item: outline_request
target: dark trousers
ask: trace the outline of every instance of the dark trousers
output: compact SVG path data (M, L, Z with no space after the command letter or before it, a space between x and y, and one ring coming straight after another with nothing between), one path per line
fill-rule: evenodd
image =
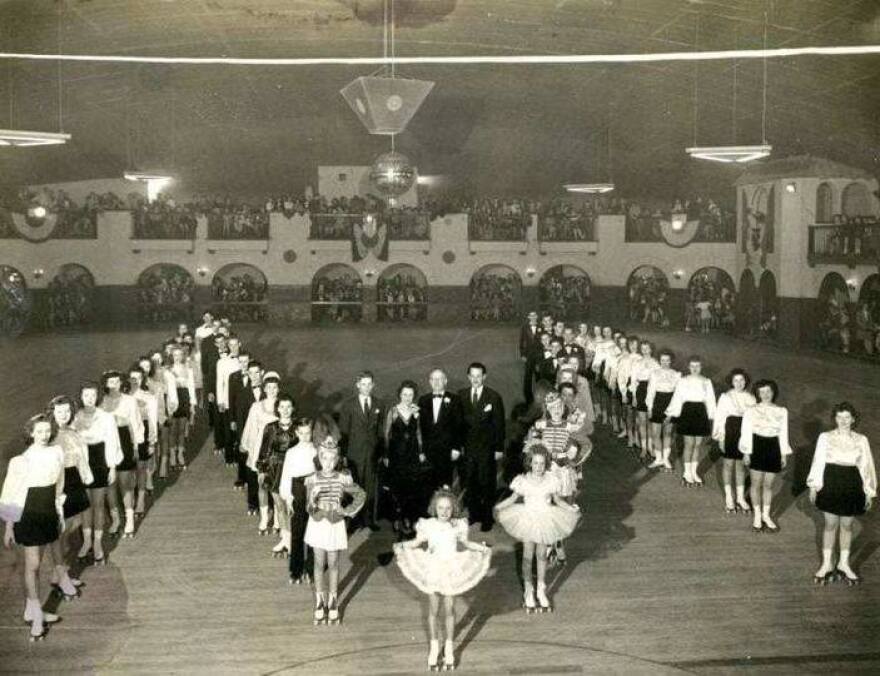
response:
M306 498L305 477L297 477L292 480L293 509L290 520L291 546L289 562L289 569L291 578L299 578L305 573L313 574L313 550L304 543L304 535L308 519L308 515L306 511Z
M259 509L258 492L258 476L257 472L245 466L246 486L247 488L246 493L247 505L249 510L257 511Z
M218 410L216 415L215 434L215 442L218 448L224 449L224 459L226 464L232 464L236 462L234 447L234 439L232 431L230 427L231 416L228 410L222 411Z
M533 387L535 364L534 360L530 355L524 363L523 381L522 385L523 389L523 393L526 403L531 403L533 400Z
M214 442L215 449L223 449L225 446L225 441L226 429L224 429L224 423L223 419L225 416L220 412L215 403L209 403L210 419L213 430ZM228 425L228 420L226 424Z
M478 521L485 525L492 525L494 520L492 511L495 503L497 486L496 477L496 463L493 455L486 457L476 457L466 454L467 461L466 494L466 500L470 522Z
M347 457L347 464L355 483L359 485L366 493L365 503L361 511L353 520L356 524L368 525L375 524L377 517L377 480L376 469L372 458L354 460Z
M443 449L431 449L426 452L427 458L432 467L432 475L433 479L431 489L436 489L444 485L452 487L454 478L454 465L451 459L450 449L445 448Z

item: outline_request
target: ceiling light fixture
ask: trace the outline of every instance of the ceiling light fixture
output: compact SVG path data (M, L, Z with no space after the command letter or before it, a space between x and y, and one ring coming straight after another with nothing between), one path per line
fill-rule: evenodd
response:
M125 171L123 176L126 180L145 183L147 188L147 197L150 202L154 201L161 191L173 181L173 177L169 175L153 172Z
M686 148L686 152L695 159L702 159L725 163L745 163L769 156L773 148L769 145L763 144L748 146L698 146Z
M58 133L4 129L0 130L0 146L15 147L26 147L56 145L64 144L71 139L71 135L66 133Z
M605 182L603 183L572 183L564 185L565 190L572 193L601 194L610 192L615 189L615 183Z

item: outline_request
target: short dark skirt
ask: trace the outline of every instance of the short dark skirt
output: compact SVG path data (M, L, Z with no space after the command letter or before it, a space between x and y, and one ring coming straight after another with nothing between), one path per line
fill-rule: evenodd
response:
M666 411L672 398L673 394L672 392L656 392L652 405L650 419L651 423L661 423L665 422L666 415Z
M136 469L136 463L135 450L130 428L127 426L117 426L123 458L121 462L117 465L117 471L132 471Z
M273 493L279 493L281 476L285 457L284 453L270 453L263 464L263 471L265 474L265 479L264 486Z
M89 488L94 489L107 487L109 479L109 469L106 463L105 446L103 442L88 445L89 465L93 475L93 481Z
M150 459L149 448L149 442L146 438L142 443L138 445L137 449L138 457L138 462L146 462ZM146 421L145 424L146 427Z
M49 544L57 540L60 534L60 528L59 517L55 507L56 486L54 484L47 486L29 488L27 494L21 518L13 527L13 531L17 544L24 546L41 546Z
M643 412L647 412L646 398L648 386L648 381L639 381L636 388L635 397L635 406L637 411Z
M178 406L173 415L174 418L190 418L191 403L188 388L184 387L176 387L178 402Z
M724 458L736 460L742 460L743 456L739 449L739 443L741 435L742 416L729 416L725 422L725 429L724 442L722 450L722 454Z
M683 436L704 437L709 436L711 432L711 427L705 404L701 402L688 401L683 403L680 414L677 418L676 425L676 429L679 434Z
M866 496L863 489L863 483L861 475L857 467L832 464L827 464L824 471L823 480L823 488L817 493L815 506L822 511L840 516L857 516L865 513Z
M750 470L760 471L770 473L777 473L781 471L781 454L778 437L765 437L753 434L752 452L750 466Z
M64 491L66 498L63 507L64 519L68 519L88 509L90 504L86 490L81 478L79 471L76 467L67 467L65 470L65 480Z

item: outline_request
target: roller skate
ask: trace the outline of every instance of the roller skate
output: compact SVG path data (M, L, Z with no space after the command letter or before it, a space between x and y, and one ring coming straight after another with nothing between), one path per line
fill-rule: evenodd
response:
M125 525L123 535L123 539L132 539L135 537L134 514L134 510L126 509L125 512Z
M454 652L454 645L452 640L446 640L444 646L443 661L442 666L444 671L454 671L456 667Z
M431 671L439 671L439 664L438 664L440 649L438 640L431 640L429 652L427 660L428 669Z
M288 531L282 530L281 534L281 538L277 544L272 548L272 556L275 558L280 558L284 559L288 558L290 547L290 532Z
M94 566L101 566L106 565L106 558L102 544L102 532L96 530L94 536Z
M42 616L42 624L51 624L60 621L60 617L56 614L42 611L41 607L37 601L27 600L25 610L23 617L23 621L28 624L32 623L36 616L36 610L39 610Z
M836 580L836 571L829 566L824 565L813 575L813 584L819 586L826 586Z
M258 526L258 531L261 536L264 536L268 534L269 520L269 507L260 507L260 520Z
M764 527L767 532L772 533L777 533L779 530L779 528L771 518L769 513L769 509L764 509L761 518Z
M852 587L858 586L861 582L859 576L854 573L851 568L847 565L845 567L838 564L836 571L836 580L843 581L847 586Z
M540 582L537 586L536 598L540 608L540 612L543 613L547 612L551 613L553 612L553 608L546 594L546 585Z
M110 512L111 519L111 523L107 533L112 537L115 537L118 533L121 523L120 517L117 509L111 509Z
M327 607L327 621L329 625L340 625L342 622L342 618L338 606L337 594L330 594L329 597Z
M79 596L79 589L83 583L79 580L72 579L64 567L58 575L58 581L51 583L55 591L67 601L73 601Z
M316 595L316 603L313 618L313 622L315 626L326 624L327 620L323 593L318 592Z
M59 617L49 614L44 614L38 601L27 599L26 606L25 617L27 622L30 622L31 626L30 634L29 638L30 642L36 642L44 639L47 632L46 626L49 622L46 615L51 615L56 622Z
M530 615L536 612L536 604L534 588L531 582L526 582L524 586L523 606L526 613Z

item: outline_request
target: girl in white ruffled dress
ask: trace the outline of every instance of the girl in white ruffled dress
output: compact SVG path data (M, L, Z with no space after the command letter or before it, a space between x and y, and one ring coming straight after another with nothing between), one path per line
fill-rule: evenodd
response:
M530 447L528 462L529 472L516 477L510 484L512 495L496 505L496 519L508 534L523 544L522 566L524 583L524 606L529 614L536 609L535 587L532 581L532 560L537 560L537 601L542 612L552 610L546 591L547 548L571 535L580 517L579 507L560 498L560 483L555 475L547 471L552 456L547 448L539 443Z
M455 600L457 596L475 587L488 572L492 551L484 544L468 541L468 520L460 517L460 509L455 494L445 485L434 493L428 511L432 518L418 520L415 527L416 535L414 539L394 544L397 565L406 578L430 598L428 622L430 638L428 665L432 670L438 668L439 642L438 620L441 596L445 611L445 640L443 656L443 669L454 669Z

